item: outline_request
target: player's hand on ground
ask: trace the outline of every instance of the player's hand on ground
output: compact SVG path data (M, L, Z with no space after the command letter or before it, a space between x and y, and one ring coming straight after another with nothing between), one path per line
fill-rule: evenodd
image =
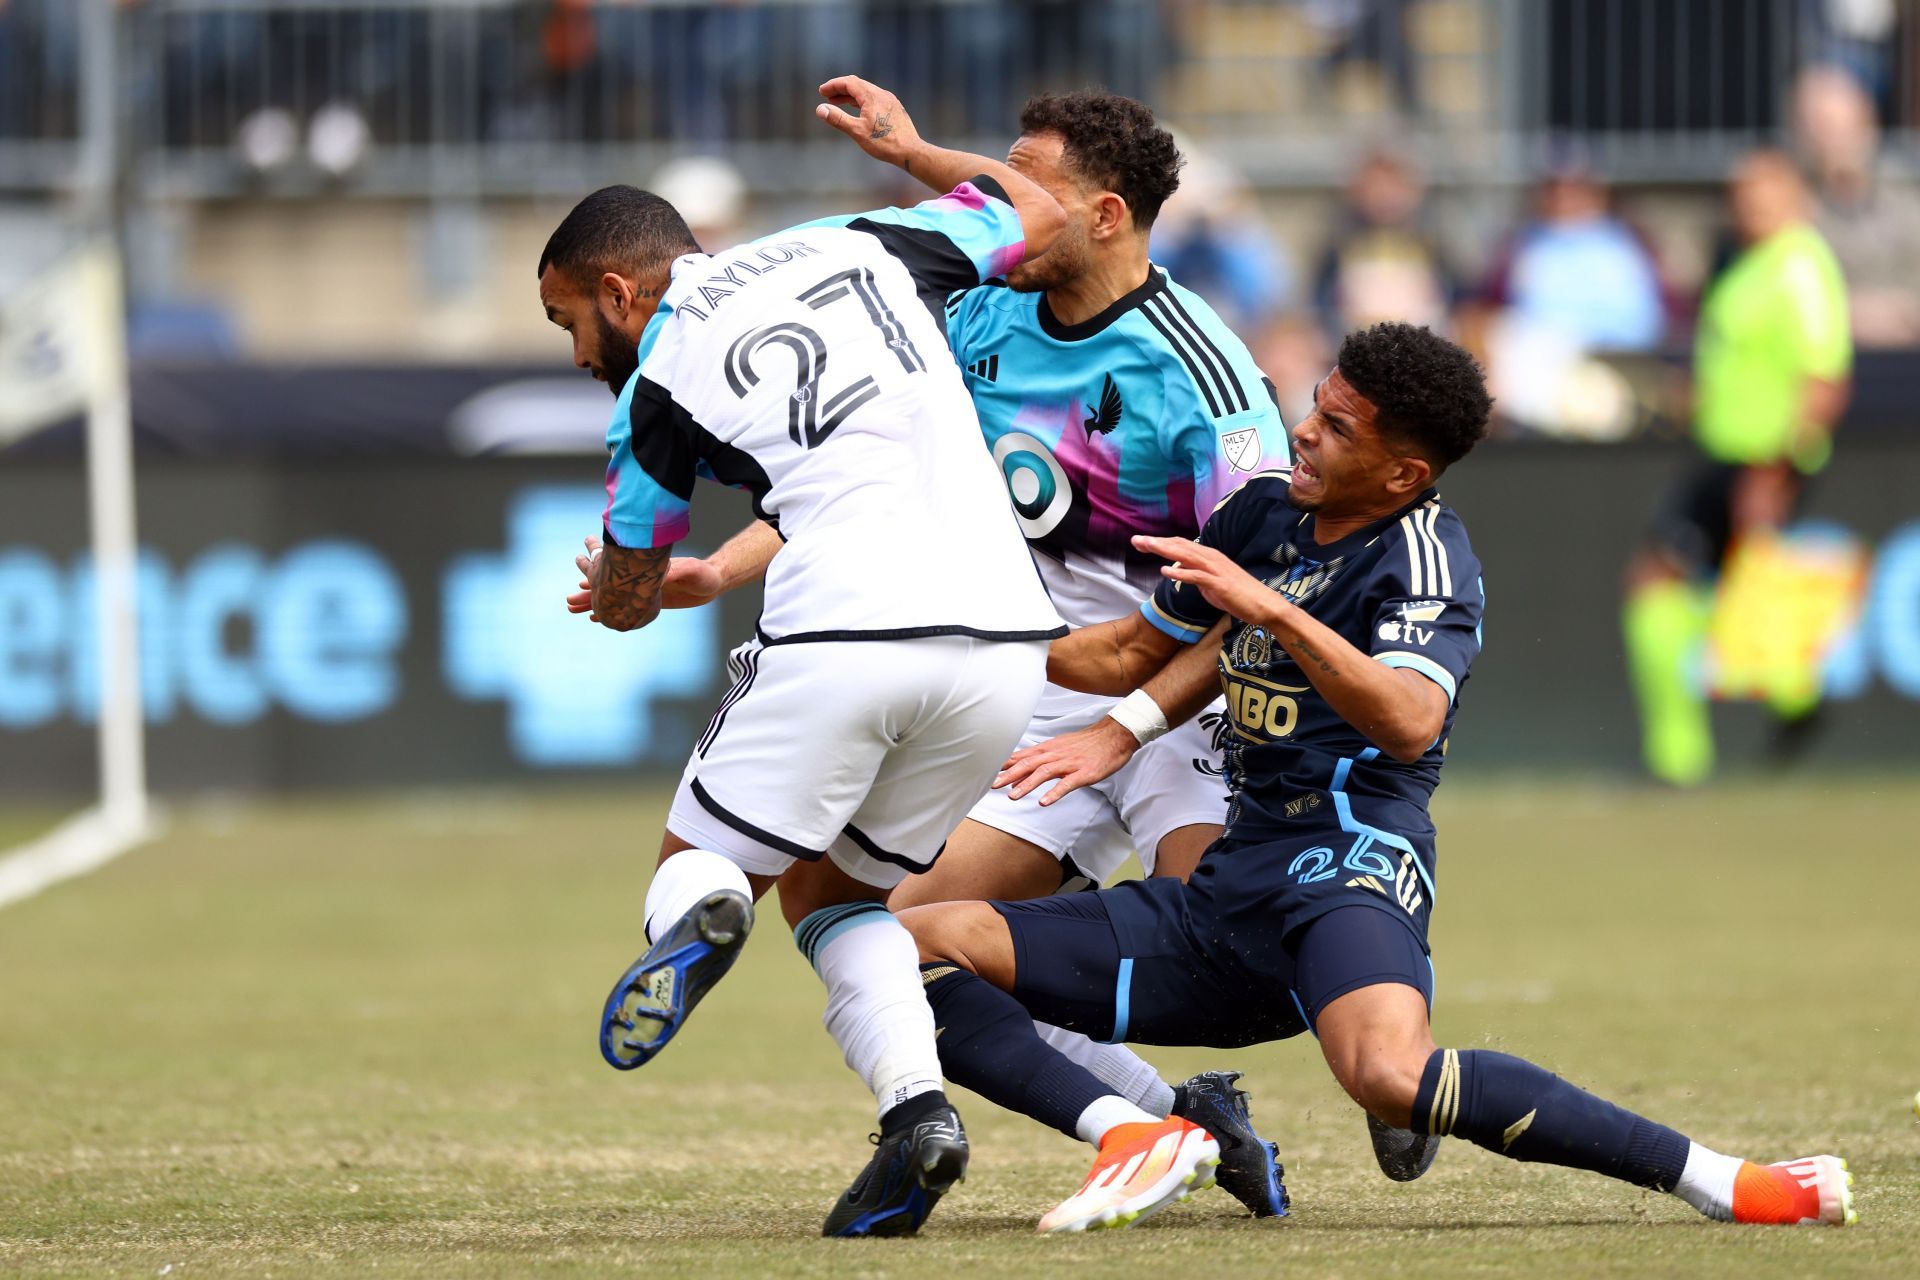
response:
M1164 577L1197 587L1212 605L1243 620L1256 621L1264 618L1283 598L1243 569L1224 553L1184 538L1165 538L1140 535L1131 539L1135 548L1170 561L1161 571Z
M991 783L994 788L1010 787L1009 796L1019 800L1051 780L1056 783L1038 802L1045 807L1077 789L1100 782L1115 773L1129 761L1139 745L1132 732L1110 717L1103 717L1092 726L1015 751Z
M905 167L905 162L920 142L916 127L897 97L889 91L856 76L841 76L828 80L818 87L825 102L815 109L818 118L855 141L868 154L885 162ZM847 109L856 110L858 115L849 115Z

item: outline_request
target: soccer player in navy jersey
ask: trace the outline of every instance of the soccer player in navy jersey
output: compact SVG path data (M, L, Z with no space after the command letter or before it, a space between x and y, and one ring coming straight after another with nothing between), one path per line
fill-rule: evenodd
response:
M900 917L919 945L946 1077L1098 1146L1086 1184L1040 1220L1044 1232L1129 1224L1166 1206L1211 1177L1212 1142L1190 1121L1144 1112L1049 1046L1033 1031L1033 1018L1106 1040L1233 1047L1314 1032L1335 1078L1375 1120L1427 1136L1459 1136L1515 1159L1578 1167L1675 1194L1709 1217L1750 1223L1843 1224L1855 1220L1844 1162L1828 1155L1763 1166L1711 1151L1507 1053L1437 1048L1428 1023L1433 986L1426 934L1435 896L1436 844L1427 802L1438 780L1460 692L1481 642L1481 571L1460 521L1432 485L1483 436L1491 403L1472 357L1422 328L1389 323L1350 335L1293 438L1295 467L1251 480L1222 502L1197 539L1140 538L1141 550L1174 561L1141 611L1054 642L1049 678L1089 692L1125 693L1226 620L1215 662L1231 708L1227 829L1186 882L1151 878L1096 892L1025 901L922 905ZM1018 752L1001 779L1023 793L1059 778L1042 803L1108 773L1138 745L1126 723L1101 721L1071 737ZM1149 703L1136 691L1124 716L1137 723L1178 722L1213 695L1187 660Z

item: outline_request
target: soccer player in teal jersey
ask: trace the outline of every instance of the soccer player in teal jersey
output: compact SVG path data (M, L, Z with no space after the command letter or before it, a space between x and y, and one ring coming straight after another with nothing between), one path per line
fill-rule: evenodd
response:
M1061 202L1069 223L1047 254L982 287L955 294L945 310L949 344L964 373L985 437L1055 606L1073 626L1105 620L1151 590L1163 561L1134 549L1133 535L1193 536L1223 497L1251 475L1286 462L1285 430L1268 383L1243 344L1200 298L1179 286L1147 256L1150 230L1184 163L1173 138L1140 102L1100 90L1036 96L1025 105L1007 161ZM1221 831L1226 799L1217 708L1140 751L1124 770L1045 809L992 792L978 800L934 868L903 883L889 900L896 910L922 903L975 898L1025 899L1108 881L1136 848L1147 873L1182 878ZM1047 1041L1149 1110L1197 1121L1220 1141L1220 1185L1260 1217L1284 1215L1287 1201L1276 1150L1257 1135L1234 1074L1212 1070L1171 1086L1130 1049L1044 1026ZM1021 743L1031 745L1086 726L1109 714L1115 699L1049 686ZM902 116L896 103L876 100L872 109Z
M1070 209L1068 229L1036 268L1020 263L987 287L954 293L941 317L1040 574L1063 617L1084 625L1115 615L1151 589L1162 561L1133 549L1132 535L1193 536L1222 497L1250 475L1286 460L1285 432L1268 385L1245 348L1202 300L1179 287L1148 260L1148 232L1183 163L1173 139L1141 103L1098 90L1036 97L1026 105L1008 163ZM941 864L903 884L892 905L975 897L1029 898L1112 877L1135 847L1149 871L1183 876L1220 831L1226 800L1217 711L1145 749L1118 775L1047 810L984 796L950 840ZM1285 1213L1285 1193L1272 1148L1255 1133L1233 1074L1209 1071L1172 1087L1130 1050L1047 1028L1051 1042L1145 1107L1197 1119L1222 1140L1222 1185L1261 1217ZM927 182L936 175L917 156L917 130L895 96L847 76L821 86L830 103L858 110L857 118L826 106L821 115L874 155ZM677 562L667 589L734 586L762 568L778 542L751 528L705 562ZM1022 740L1025 746L1083 727L1105 716L1115 700L1051 687Z

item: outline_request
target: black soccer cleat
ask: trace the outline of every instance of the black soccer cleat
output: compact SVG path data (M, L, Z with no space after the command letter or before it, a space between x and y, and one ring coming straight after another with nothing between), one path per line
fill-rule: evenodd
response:
M1418 1134L1390 1126L1368 1113L1367 1118L1368 1131L1378 1166L1386 1177L1397 1182L1408 1182L1418 1179L1429 1170L1437 1157L1441 1140L1439 1136Z
M970 1152L958 1113L948 1105L892 1136L870 1135L878 1150L838 1201L823 1225L823 1237L913 1236L944 1194L965 1175Z
M613 989L604 1006L599 1043L603 1058L616 1069L631 1070L648 1062L671 1040L699 1000L732 967L753 925L753 905L746 896L731 890L718 890L696 904L627 971Z
M1237 1087L1241 1072L1203 1072L1176 1086L1173 1114L1205 1128L1220 1145L1221 1154L1216 1183L1249 1209L1255 1218L1287 1216L1291 1201L1284 1184L1284 1167L1279 1160L1276 1145L1260 1138L1253 1128L1245 1092Z

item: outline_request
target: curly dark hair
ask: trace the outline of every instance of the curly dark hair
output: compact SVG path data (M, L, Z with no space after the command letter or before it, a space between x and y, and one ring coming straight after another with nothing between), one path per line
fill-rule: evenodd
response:
M1376 421L1383 432L1411 445L1434 466L1436 476L1464 456L1486 435L1492 403L1481 368L1466 350L1421 326L1387 321L1346 335L1336 361L1344 380L1376 407Z
M1143 232L1150 228L1167 198L1177 189L1183 160L1172 135L1157 124L1151 110L1138 101L1103 90L1087 89L1062 94L1046 93L1030 98L1020 114L1021 134L1060 133L1064 143L1064 157L1072 170L1120 196L1128 206L1136 229Z

